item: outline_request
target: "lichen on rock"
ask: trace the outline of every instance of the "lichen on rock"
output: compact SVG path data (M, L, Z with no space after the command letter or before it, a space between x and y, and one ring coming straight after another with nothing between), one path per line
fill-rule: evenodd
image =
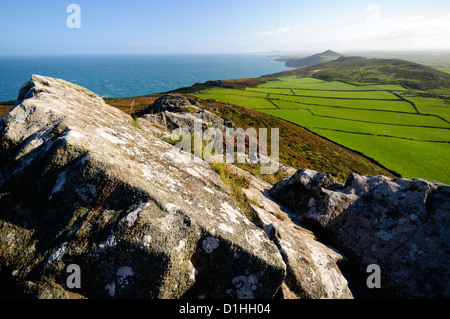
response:
M337 183L331 176L313 171L304 169L298 171L292 176L280 182L270 190L270 195L291 209L300 220L307 221L319 227L332 244L345 254L358 271L357 275L362 277L367 276L366 270L369 265L374 264L380 267L383 280L380 289L374 292L384 297L407 298L450 298L450 238L450 186L422 179L389 178L384 176L360 176L352 173L344 184Z
M15 108L1 121L0 142L0 208L0 272L14 272L17 282L35 284L31 290L35 297L39 296L39 282L52 282L61 287L55 295L60 295L61 289L71 292L65 285L66 274L65 269L69 264L79 264L82 274L81 288L75 291L77 295L89 298L178 298L202 293L209 298L228 297L227 290L233 287L232 279L251 271L257 275L261 288L254 292L254 298L271 298L277 291L284 277L285 265L277 248L272 242L259 240L265 235L262 230L247 221L230 196L229 191L209 165L202 161L192 161L190 155L161 140L154 134L158 130L147 121L140 121L140 129L131 125L131 117L115 108L108 105L99 97L90 91L62 80L33 75L31 80L21 88ZM214 274L217 283L211 284L210 274ZM44 296L52 298L48 288Z

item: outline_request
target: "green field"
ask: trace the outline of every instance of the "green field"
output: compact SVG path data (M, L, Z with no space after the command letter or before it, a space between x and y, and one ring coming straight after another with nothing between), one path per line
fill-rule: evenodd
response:
M300 89L316 90L333 91L401 91L399 92L407 90L400 85L392 84L355 85L337 81L323 81L318 79L312 78L283 77L272 81L268 81L257 88L277 88Z
M240 90L220 88L214 88L203 94L198 94L197 96L204 99L214 99L233 104L244 106L255 109L264 108L276 108L276 106L267 99L268 94L266 93L252 92L244 90Z
M392 101L386 100L351 99L343 99L320 97L312 97L280 95L272 94L269 97L274 100L288 101L302 104L324 106L331 106L344 108L365 109L388 111L395 111L411 113L415 113L414 107L408 102L401 100Z
M436 68L439 70L443 72L448 73L450 74L450 68Z
M437 98L413 97L408 97L408 99L414 103L418 109L422 114L431 114L442 117L444 119L450 122L450 103L442 99Z
M244 90L236 89L212 88L196 94L197 97L204 99L213 99L254 109L261 112L278 117L307 128L318 134L345 146L360 152L408 178L424 178L450 184L450 170L448 169L450 161L450 103L443 99L416 95L402 86L394 84L378 84L356 85L335 81L325 81L309 78L284 77L268 81L256 87L249 87Z

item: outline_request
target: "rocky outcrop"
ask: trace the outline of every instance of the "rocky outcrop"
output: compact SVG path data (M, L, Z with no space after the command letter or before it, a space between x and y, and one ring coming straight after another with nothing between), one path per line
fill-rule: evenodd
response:
M341 270L343 266L365 285L368 265L378 265L381 272L381 287L371 290L375 296L403 298L450 298L450 186L428 180L351 175L344 184L325 173L302 169L273 186L231 164L234 172L245 176L250 185L242 190L254 212L251 222L240 210L216 172L206 163L164 141L160 136L167 137L171 129L185 127L192 132L194 120L201 119L208 126L224 129L234 124L205 110L193 100L180 96L163 96L143 118L135 119L108 105L91 91L61 80L35 75L20 91L15 108L0 121L0 294L6 285L13 285L21 295L38 298L349 298L354 296ZM81 287L71 287L67 281L74 264L81 270ZM290 173L293 168L280 166Z
M295 218L295 214L272 199L269 194L272 185L236 167L235 172L243 176L249 181L249 187L242 192L248 197L257 216L256 224L263 229L268 236L277 246L280 251L287 268L287 274L279 292L280 296L287 299L352 299L353 295L349 289L347 281L337 265L346 262L346 257L337 251L317 241L314 234L310 231L299 225Z
M450 190L450 186L421 179L392 179L382 176L360 176L353 173L344 184L340 184L331 176L311 170L304 169L298 171L292 176L281 181L270 190L270 195L286 205L303 221L319 227L332 244L345 254L358 269L360 274L367 276L366 270L368 265L375 264L381 268L381 289L375 289L377 294L386 297L417 298L450 298L450 292Z
M265 146L259 144L258 139L252 136L247 135L239 139L236 125L229 119L225 117L220 117L213 113L206 110L201 109L199 104L195 101L182 95L172 94L162 96L155 101L153 105L149 106L145 109L142 117L153 125L167 131L161 132L157 135L168 140L172 138L170 133L177 129L181 129L185 130L191 134L197 129L203 132L209 128L219 129L221 131L222 145L223 152L227 151L227 143L231 143L231 146L236 152L238 148L238 141L243 141L244 145L240 145L244 150L250 150L249 144L253 142L256 147L256 153L244 153L245 162L254 164L267 166L276 165L280 170L289 174L294 174L296 170L291 167L279 162L273 163L271 157L259 153L262 149L267 153ZM208 141L207 137L200 137L201 140ZM227 134L234 135L228 139ZM227 161L224 156L223 162ZM201 128L197 123L201 123ZM212 134L211 141L214 136Z
M289 178L284 179L278 183L271 189L270 194L277 199L294 209L300 219L305 222L312 222L321 226L325 226L333 219L338 216L358 198L353 192L342 191L344 187L334 179L331 175L306 169L296 171L297 172Z
M199 114L204 110L186 110L189 101L176 96L174 104L163 106L168 97L161 98L159 112L137 120L104 103L102 99L90 91L62 80L34 75L21 89L15 108L0 122L0 284L6 282L23 296L38 298L250 298L353 298L345 280L337 265L346 259L342 254L318 242L312 233L290 220L294 216L268 196L270 185L250 174L235 167L238 174L245 174L251 180L250 187L244 191L252 203L257 219L252 222L239 210L225 185L207 163L164 142L159 136L167 136L167 126L154 125L150 116L164 114L178 116L183 122L173 122L177 127L193 114ZM78 287L70 285L69 277L73 269L79 269L81 281Z
M173 94L167 94L169 95L164 95L159 98L155 101L153 105L147 107L144 111L144 113L160 113L165 111L172 112L197 112L201 110L200 105L192 99L186 97L181 95Z
M144 111L143 118L155 125L159 126L172 131L178 128L185 128L192 132L194 131L194 125L195 121L201 122L203 131L204 130L211 127L214 128L219 128L223 131L228 127L235 127L233 122L226 118L222 118L206 110L201 109L198 103L191 99L180 95L172 94L162 96L155 101L154 104L148 107Z
M31 80L21 89L16 106L0 123L0 276L11 276L30 296L46 298L271 298L277 293L286 275L286 266L277 246L267 237L266 233L247 219L237 207L217 174L204 161L192 161L191 154L185 153L156 137L158 128L141 119L134 126L130 116L108 105L99 97L85 89L61 80L34 75ZM81 289L67 286L68 266L72 264L79 265L81 273Z

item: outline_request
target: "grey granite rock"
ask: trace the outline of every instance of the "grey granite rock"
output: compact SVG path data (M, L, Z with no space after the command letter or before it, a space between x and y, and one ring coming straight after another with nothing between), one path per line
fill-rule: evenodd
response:
M90 91L62 80L34 75L22 89L16 107L0 122L0 272L10 274L36 296L52 298L82 297L93 298L179 298L183 297L230 298L248 297L271 298L277 292L284 278L286 266L275 244L269 240L264 232L249 221L236 206L224 184L208 164L200 160L194 161L191 155L177 149L153 135L156 129L144 120L138 120L140 129L132 125L132 117L104 103L102 99ZM81 288L70 289L66 284L69 264L78 264L81 270ZM242 291L242 285L237 284L245 278L252 281L252 291Z
M360 176L353 173L343 185L338 183L330 176L310 170L302 169L292 176L280 182L271 189L270 194L294 211L301 220L311 222L321 227L332 240L332 244L344 253L359 269L360 273L365 273L368 266L374 263L380 267L381 275L381 288L376 292L384 296L406 298L450 298L450 186L435 182L421 179L393 179L383 176Z

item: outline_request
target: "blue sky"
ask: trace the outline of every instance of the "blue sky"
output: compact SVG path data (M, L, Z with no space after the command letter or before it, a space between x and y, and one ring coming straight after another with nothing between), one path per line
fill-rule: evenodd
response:
M318 0L314 1L292 0L181 0L145 1L131 0L123 1L73 0L69 1L59 0L19 1L1 1L0 6L0 54L94 54L159 53L221 53L264 52L274 50L303 51L316 51L330 49L340 51L367 50L409 50L450 49L450 0L408 1L380 1ZM70 14L65 11L71 3L79 5L81 12L81 29L71 29L67 27L66 21Z

